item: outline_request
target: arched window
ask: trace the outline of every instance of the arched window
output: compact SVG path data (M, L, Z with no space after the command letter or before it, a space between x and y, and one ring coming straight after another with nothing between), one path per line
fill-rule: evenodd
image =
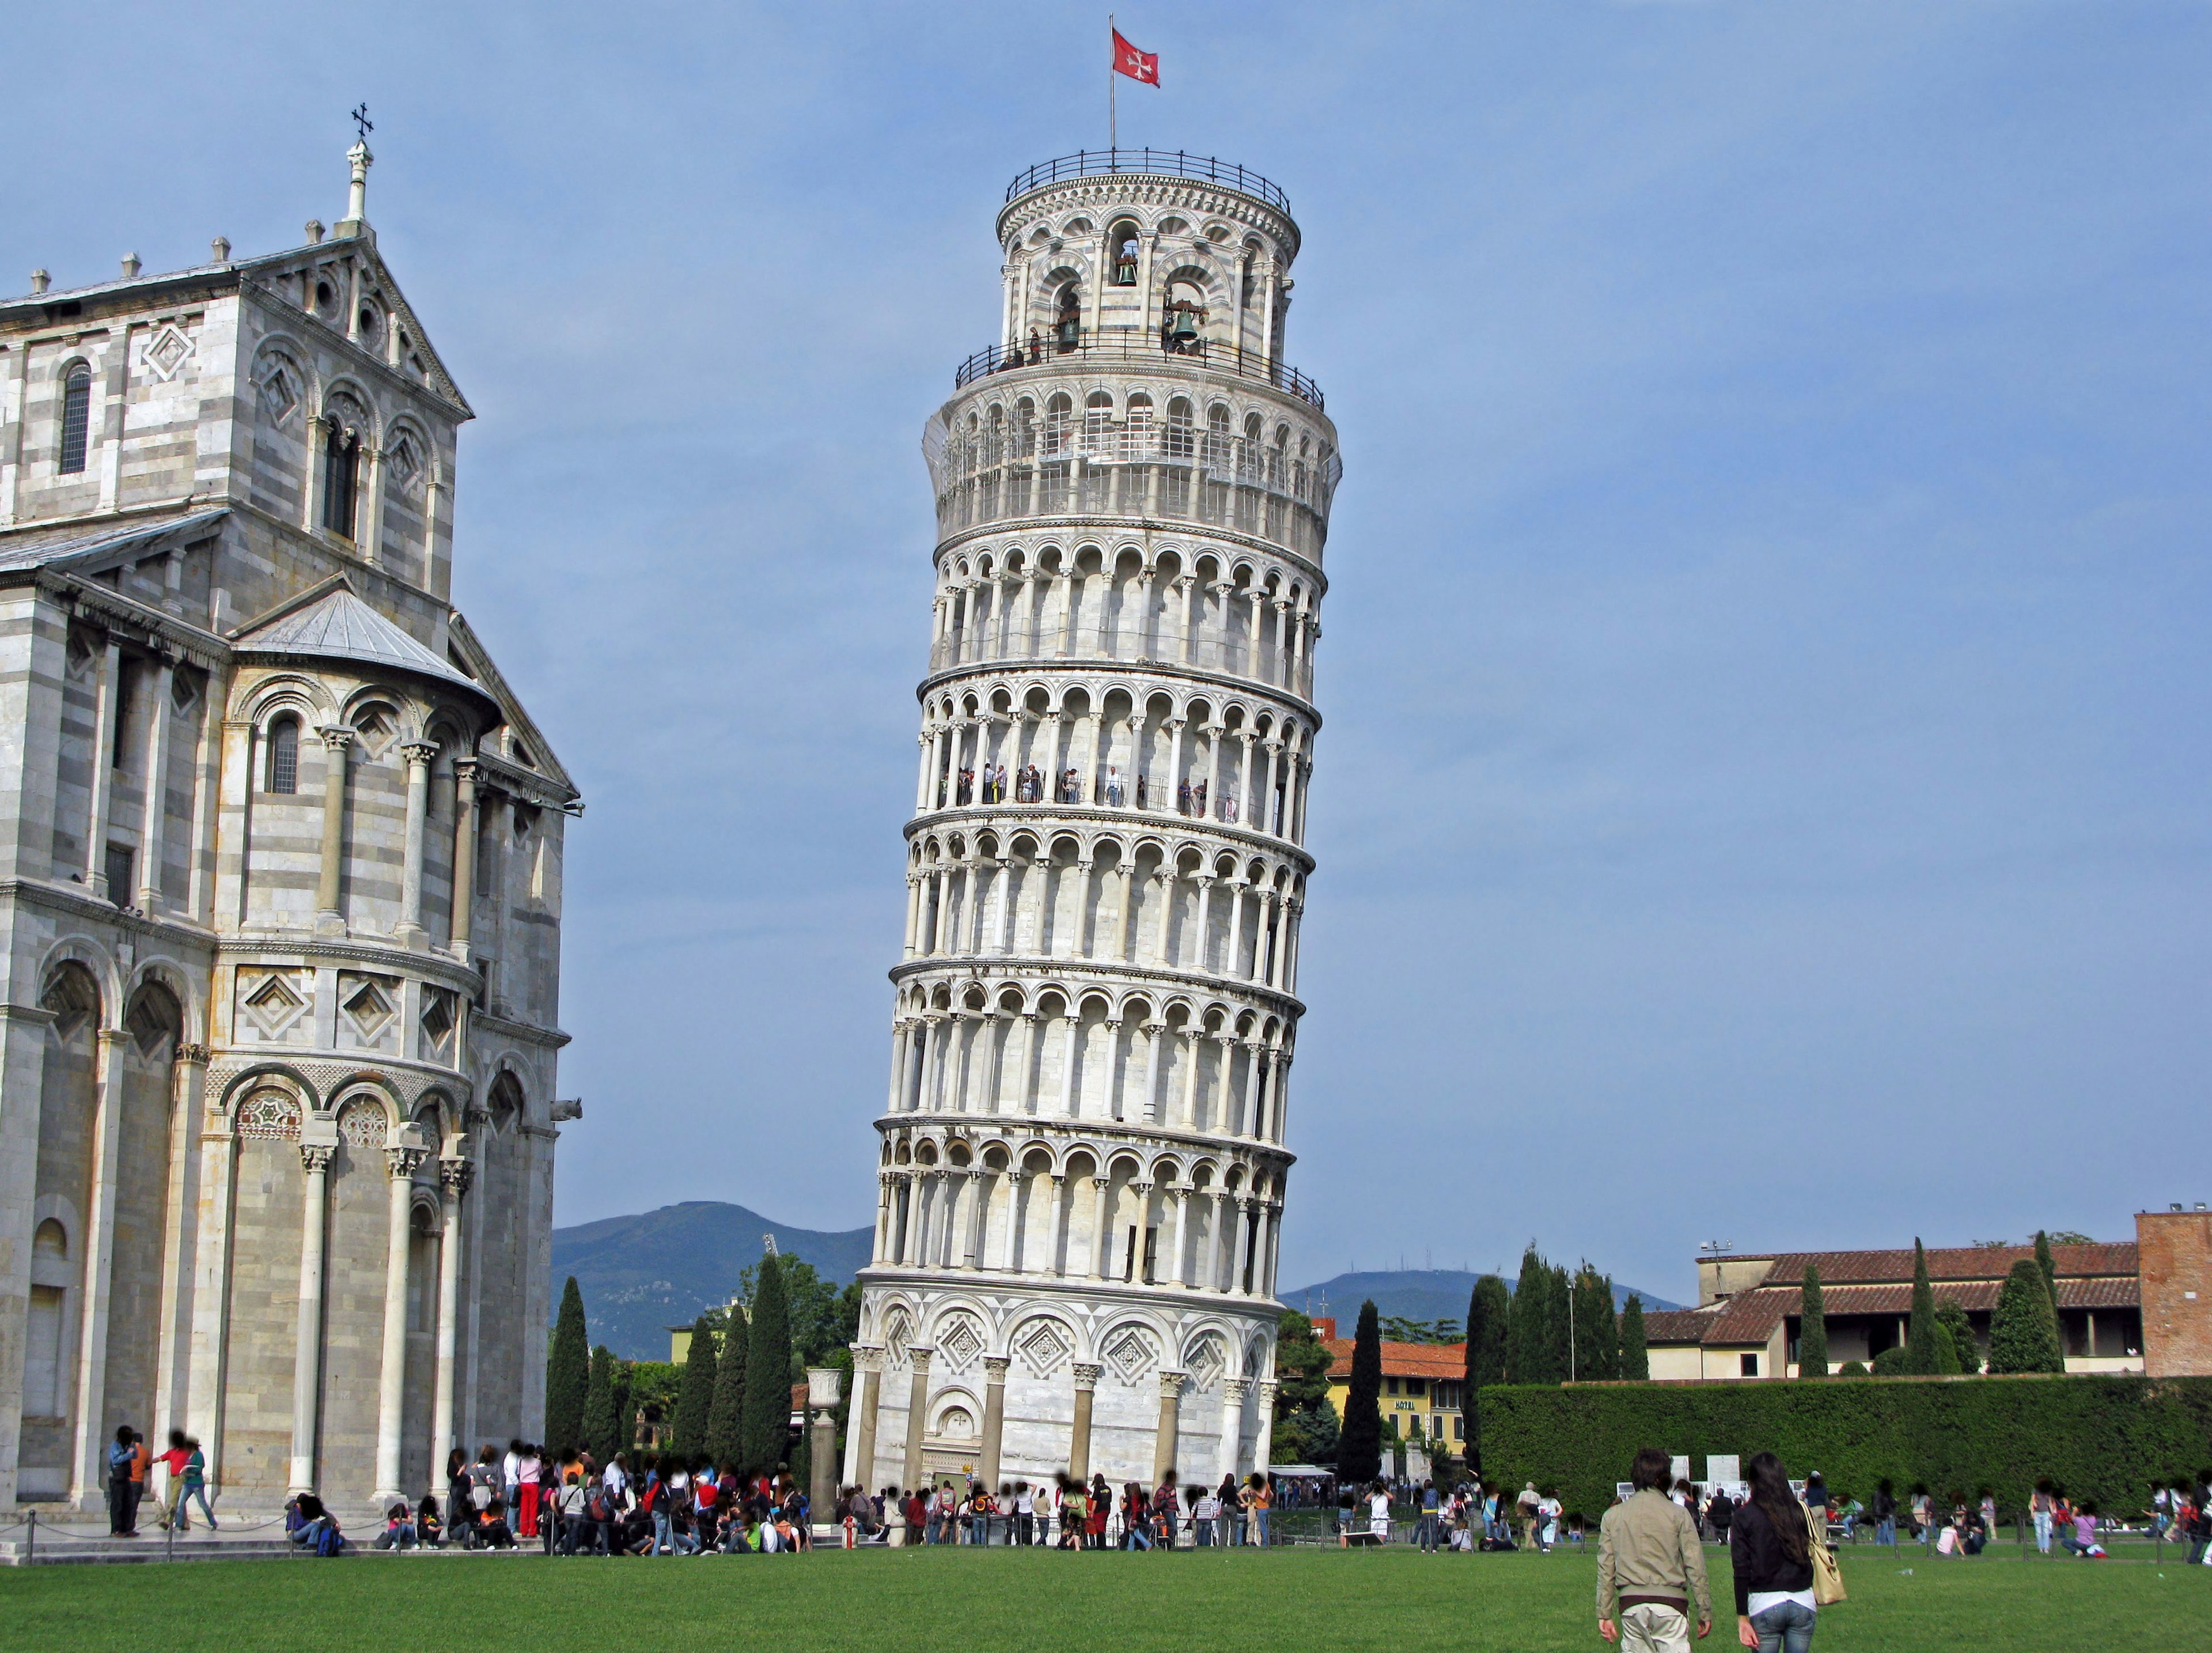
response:
M1073 404L1070 398L1063 392L1053 395L1047 403L1043 450L1047 458L1063 456L1068 449L1073 420Z
M1105 448L1109 442L1113 426L1114 401L1111 393L1103 390L1093 390L1086 398L1084 428L1084 445L1085 451L1096 452Z
M1193 405L1188 398L1178 397L1171 399L1168 405L1164 447L1169 458L1188 459L1194 452L1194 424Z
M297 792L299 723L296 719L288 716L276 719L270 726L265 790L271 793L292 794Z
M33 1237L25 1356L25 1377L21 1412L26 1417L58 1418L65 1416L64 1340L66 1293L70 1273L66 1231L59 1220L49 1217L38 1224Z
M1072 281L1062 287L1058 296L1055 325L1055 340L1058 349L1063 354L1072 351L1080 345L1082 329L1080 314L1081 299L1079 283Z
M1153 410L1151 397L1144 392L1134 392L1128 397L1126 418L1130 458L1148 457L1152 452Z
M82 473L87 465L91 375L88 366L80 361L69 368L64 388L59 447L59 471L64 473Z
M1113 256L1112 283L1118 286L1134 286L1138 282L1139 259L1139 228L1133 220L1123 220L1116 222L1109 232L1108 241Z
M361 441L357 432L346 429L334 418L325 422L327 432L324 459L324 488L322 526L351 539L356 535Z

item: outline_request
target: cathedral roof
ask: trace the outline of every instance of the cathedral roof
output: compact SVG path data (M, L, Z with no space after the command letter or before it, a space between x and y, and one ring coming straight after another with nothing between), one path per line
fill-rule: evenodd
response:
M166 514L87 529L81 520L0 537L0 571L69 564L76 571L106 556L128 551L144 556L151 542L173 535L180 546L211 532L228 513L225 507L181 514Z
M270 654L313 659L343 659L426 677L489 701L485 690L358 598L341 577L320 588L320 595L313 591L235 636L232 645L240 654Z

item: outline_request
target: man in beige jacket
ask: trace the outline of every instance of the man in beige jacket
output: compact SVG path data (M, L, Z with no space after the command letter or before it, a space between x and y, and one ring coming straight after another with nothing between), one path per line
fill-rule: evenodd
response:
M1666 1452L1649 1447L1639 1451L1632 1469L1632 1497L1607 1510L1601 1522L1596 1588L1599 1634L1608 1642L1619 1642L1625 1653L1690 1653L1689 1604L1696 1603L1697 1634L1701 1640L1711 1631L1712 1612L1700 1541L1691 1516L1666 1494L1671 1480L1671 1459Z

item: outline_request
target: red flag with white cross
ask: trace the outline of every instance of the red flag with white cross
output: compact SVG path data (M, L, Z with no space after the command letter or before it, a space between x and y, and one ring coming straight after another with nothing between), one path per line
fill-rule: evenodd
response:
M1144 83L1157 86L1160 85L1158 53L1146 53L1130 43L1115 29L1112 31L1115 71Z

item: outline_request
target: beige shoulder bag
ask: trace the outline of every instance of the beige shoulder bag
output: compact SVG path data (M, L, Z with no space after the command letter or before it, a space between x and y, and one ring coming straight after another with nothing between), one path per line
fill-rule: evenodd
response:
M1810 1509L1805 1510L1811 1563L1814 1574L1813 1592L1816 1605L1825 1607L1846 1600L1846 1593L1838 1561L1819 1523L1815 1522Z

